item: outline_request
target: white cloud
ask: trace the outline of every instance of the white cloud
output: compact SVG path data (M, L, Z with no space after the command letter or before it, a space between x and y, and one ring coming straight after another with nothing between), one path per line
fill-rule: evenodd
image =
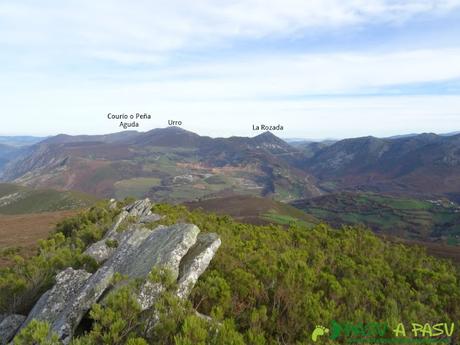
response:
M452 79L460 78L460 48L459 49L418 50L390 53L367 53L289 54L275 56L245 56L244 59L202 63L191 63L187 65L167 67L151 70L122 73L112 77L108 74L100 73L99 76L107 80L105 85L94 84L96 88L110 88L114 85L122 85L137 94L156 99L176 101L259 99L319 95L323 94L378 93L381 88L410 84L437 82Z
M283 37L295 34L307 29L325 29L358 24L382 22L400 22L424 13L434 15L448 11L460 5L460 0L413 0L405 1L383 0L244 0L235 1L223 0L204 0L188 1L184 0L152 1L143 0L131 1L98 0L48 1L24 4L19 1L5 0L0 4L0 43L16 46L36 52L46 52L50 57L53 53L89 57L97 56L123 63L157 62L159 53L165 54L182 49L197 49L218 44L228 44L229 40L258 38L272 35ZM107 55L100 52L112 52ZM148 53L154 58L147 58ZM136 54L143 56L140 60Z
M10 118L8 130L29 133L67 132L72 133L107 132L119 130L105 120L104 114L111 112L150 112L156 116L150 127L165 126L168 118L183 119L188 128L215 135L250 134L249 123L264 121L286 121L290 136L333 137L372 134L392 134L416 131L441 131L460 128L460 98L455 96L330 98L292 101L289 97L302 95L364 93L402 84L437 82L460 77L460 48L387 50L379 52L353 47L325 53L306 53L289 51L256 53L249 48L247 52L229 49L229 56L213 56L213 49L232 46L238 40L255 40L267 37L290 40L301 34L371 24L398 25L421 15L440 16L460 6L460 0L309 0L240 0L150 1L82 0L30 2L3 0L0 4L0 60L2 112ZM216 122L217 115L229 120Z

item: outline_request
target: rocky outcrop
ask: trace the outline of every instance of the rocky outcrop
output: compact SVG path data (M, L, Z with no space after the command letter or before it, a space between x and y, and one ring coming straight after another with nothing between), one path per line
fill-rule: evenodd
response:
M116 246L121 238L121 233L118 231L121 224L129 219L133 221L132 227L133 226L150 223L160 220L161 216L151 213L152 204L147 197L146 199L137 201L130 205L125 207L117 217L113 225L105 235L103 239L91 245L85 252L85 254L93 258L99 264L111 257L116 250ZM115 203L112 201L109 207L114 207Z
M150 201L146 199L137 202L125 208L115 221L112 227L101 241L92 245L86 252L102 264L93 275L85 271L68 268L57 275L54 287L43 295L38 301L22 326L25 327L33 318L49 322L52 330L64 344L69 343L76 328L94 303L102 301L107 292L117 289L119 285L113 286L113 275L119 273L130 279L144 279L138 297L139 303L143 310L151 308L157 300L164 288L158 283L152 283L146 278L154 267L165 268L172 273L178 284L177 296L186 298L199 277L204 272L220 245L220 240L216 234L200 234L199 228L192 224L178 224L170 226L159 226L152 230L144 226L145 217L152 219L160 217L152 214ZM123 231L119 231L119 225L128 217L133 217L129 225Z
M85 254L91 257L99 264L107 260L116 251L116 247L117 241L116 239L109 239L107 240L102 240L95 243L90 246L85 252Z
M215 233L199 234L195 244L182 259L180 266L177 295L182 298L186 298L198 279L208 266L221 244L220 238Z
M162 217L160 215L156 214L150 214L148 215L147 215L140 217L139 222L140 223L146 224L154 222L161 220Z
M4 345L8 344L8 342L16 333L19 328L26 318L25 316L21 315L20 315L15 314L4 317L0 324L0 345Z
M42 321L46 321L50 323L54 323L59 315L66 309L68 301L75 297L83 285L89 278L91 274L83 270L75 270L72 268L68 268L56 275L56 282L53 288L42 295L28 316L24 326L34 319Z
M124 209L130 214L128 215L135 217L139 217L146 216L151 214L151 208L152 206L150 200L147 198L143 200L139 200L128 206Z
M54 321L51 325L51 331L56 333L61 341L65 344L69 343L77 326L78 326L83 317L90 309L93 304L96 303L109 286L115 273L112 267L102 267L85 282L75 294L71 294L66 301L64 310L53 316Z

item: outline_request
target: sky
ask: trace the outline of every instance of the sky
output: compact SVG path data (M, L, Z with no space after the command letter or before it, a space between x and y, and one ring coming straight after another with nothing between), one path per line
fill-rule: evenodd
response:
M143 131L168 125L168 120L182 121L183 128L210 136L256 135L252 125L283 125L284 131L274 133L282 137L319 139L353 137L369 135L384 137L398 134L427 132L446 133L460 130L460 0L206 0L134 0L130 1L112 0L0 0L0 135L102 134L120 131L119 121L107 119L107 114L149 113L152 119L140 121L137 130Z

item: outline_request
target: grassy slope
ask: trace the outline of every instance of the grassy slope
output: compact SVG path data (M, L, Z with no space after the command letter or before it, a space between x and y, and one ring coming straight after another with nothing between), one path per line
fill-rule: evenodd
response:
M143 197L150 188L160 185L161 179L153 177L139 177L123 180L117 181L114 186L115 188L115 194L116 198L121 199L128 197L134 197L139 198Z
M17 185L4 183L0 185L0 252L7 250L12 250L16 251L21 255L27 257L34 254L39 240L47 237L50 232L58 222L76 213L78 208L79 209L92 205L96 200L95 198L81 193L73 192L64 192L47 189L33 189ZM11 265L11 260L0 258L0 266Z
M82 193L72 192L65 192L48 189L33 189L21 186L10 184L0 184L0 214L21 214L45 212L58 211L76 209L89 206L95 202L96 198Z
M74 210L69 210L65 211L48 212L14 215L0 215L0 254L8 250L13 250L25 258L35 254L38 241L47 238L57 223L68 217L75 215L78 211ZM0 268L12 264L10 259L0 256Z
M292 222L304 225L312 225L320 223L318 219L299 210L289 205L266 198L257 197L246 195L239 195L223 198L218 198L186 203L184 204L190 209L202 209L206 211L224 215L228 215L240 221L253 224L265 224L269 223L284 224L288 224Z

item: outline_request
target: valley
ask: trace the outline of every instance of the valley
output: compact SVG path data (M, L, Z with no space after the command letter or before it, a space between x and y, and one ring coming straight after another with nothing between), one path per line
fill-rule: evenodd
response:
M80 136L73 138L66 136L60 136L48 139L30 148L31 151L10 162L3 171L4 180L27 186L79 191L96 195L100 197L124 197L133 192L136 197L149 196L160 201L179 202L224 195L245 193L262 196L271 195L277 199L289 200L321 194L314 184L312 177L294 166L301 160L303 154L272 134L265 133L253 138L232 137L215 139L200 136L175 127L163 128L144 133L136 133L90 137ZM139 186L144 189L143 196L139 191Z
M361 224L382 236L447 248L443 251L457 250L460 242L460 209L458 205L460 188L460 134L449 135L424 134L382 138L367 137L319 142L298 140L289 144L268 131L251 138L243 137L215 138L199 135L177 127L166 127L145 132L127 131L105 135L55 136L21 147L13 154L7 150L3 151L4 162L1 170L2 178L7 184L0 185L0 213L7 214L50 212L88 207L99 198L150 198L156 202L183 204L192 209L201 208L206 211L229 215L240 221L256 224L298 224L309 226L324 222L336 227Z

